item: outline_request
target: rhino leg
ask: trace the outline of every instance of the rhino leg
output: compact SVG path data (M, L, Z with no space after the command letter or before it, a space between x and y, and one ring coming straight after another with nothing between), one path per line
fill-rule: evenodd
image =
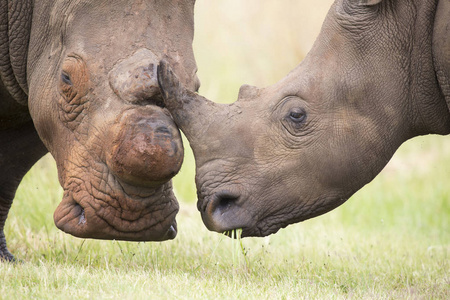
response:
M14 129L0 130L0 222L0 260L14 261L14 257L7 249L4 231L4 227L7 216L15 195L17 188L23 177L26 173L43 155L47 153L47 150L40 140L32 122L31 121L26 124Z

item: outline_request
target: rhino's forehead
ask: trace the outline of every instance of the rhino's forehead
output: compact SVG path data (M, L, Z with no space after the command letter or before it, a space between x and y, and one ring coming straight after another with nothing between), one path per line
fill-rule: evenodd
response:
M51 5L51 9L50 13L52 25L54 25L58 20L76 15L78 13L92 16L96 9L101 12L109 12L113 11L128 14L133 11L137 13L144 11L149 8L153 8L152 12L156 15L168 12L173 13L177 11L183 14L189 15L193 13L195 0L166 0L164 1L150 0L75 0L67 1L53 0L52 3L46 3L46 5Z
M158 56L158 60L169 57L171 62L177 65L182 76L188 82L190 77L195 77L196 67L192 46L194 31L194 0L188 1L170 0L166 1L120 0L101 0L79 1L57 1L50 11L48 26L50 34L47 35L50 55L62 59L73 52L87 61L91 68L104 68L108 73L118 61L123 60L132 55L139 49L149 49Z
M55 42L66 44L73 42L79 43L79 36L83 37L85 45L78 45L80 49L88 44L115 46L119 43L123 45L134 42L161 44L173 44L179 41L187 41L186 46L192 42L193 36L193 1L147 1L137 0L133 1L123 0L104 1L100 0L79 1L57 1L51 8L49 20L50 31ZM59 41L62 37L63 41Z

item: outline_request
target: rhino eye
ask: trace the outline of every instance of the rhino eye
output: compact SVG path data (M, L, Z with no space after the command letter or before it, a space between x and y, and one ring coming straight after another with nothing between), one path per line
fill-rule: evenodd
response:
M306 117L306 113L303 109L299 108L293 108L289 113L289 119L293 122L297 124L303 123L305 121Z
M62 82L63 82L68 85L72 85L72 82L70 77L67 73L63 72L61 74L61 78Z

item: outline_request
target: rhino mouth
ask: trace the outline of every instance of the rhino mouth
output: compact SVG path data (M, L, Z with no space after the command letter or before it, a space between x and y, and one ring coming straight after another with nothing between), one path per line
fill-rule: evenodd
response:
M249 211L245 203L251 203L252 197L241 197L237 198L229 195L227 191L220 191L212 196L205 198L199 196L199 209L205 226L211 231L221 233L231 238L259 237L264 237L275 233L290 224L285 219L287 213L276 212L276 213L263 216L259 216L253 211ZM238 237L238 231L241 233Z
M175 218L178 211L178 204L173 194L170 181L157 188L135 188L131 186L127 186L110 177L108 182L98 182L91 180L82 180L74 177L69 179L65 186L63 199L54 214L55 225L63 231L77 237L84 238L125 240L130 241L161 241L175 238L177 231ZM103 191L98 188L94 188L93 185L101 187ZM110 185L115 188L108 187Z
M71 213L75 218L78 218L78 224L76 225L82 225L86 223L85 213L83 208L82 207L82 206L77 203L75 204L74 204L72 208Z
M227 190L222 190L205 198L199 193L199 202L198 206L204 223L209 230L221 233L231 238L238 238L237 231L241 231L240 237L264 237L276 233L281 229L295 223L301 222L321 215L332 210L345 202L351 196L323 196L316 198L312 201L304 201L294 207L290 206L281 207L275 210L267 210L259 211L252 207L248 210L248 203L255 203L256 198L252 195L245 197L237 197L235 192L230 194ZM290 202L295 202L296 198Z
M266 202L261 198L258 199L251 191L250 187L235 183L230 183L211 189L208 186L211 181L205 181L198 193L198 201L197 206L202 218L203 222L208 229L225 235L231 238L237 238L237 231L240 231L240 237L264 237L275 233L289 225L294 220L297 222L310 218L308 211L303 211L298 219L298 209L302 210L305 207L283 207L277 210L264 209L260 210L251 203ZM274 195L265 195L270 198Z

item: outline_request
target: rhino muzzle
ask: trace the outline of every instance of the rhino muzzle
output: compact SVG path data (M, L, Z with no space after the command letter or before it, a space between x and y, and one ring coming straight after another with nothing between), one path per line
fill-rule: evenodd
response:
M245 212L240 209L240 202L242 195L237 192L229 190L220 190L208 198L207 201L198 201L204 205L199 207L203 222L209 230L221 233L232 230L247 227L249 219Z
M113 174L126 183L138 186L155 187L167 182L180 170L183 160L184 152L180 133L173 121L165 111L158 107L152 107L152 109L134 109L126 111L119 117L117 122L110 130L110 137L108 141L106 157L106 162Z

